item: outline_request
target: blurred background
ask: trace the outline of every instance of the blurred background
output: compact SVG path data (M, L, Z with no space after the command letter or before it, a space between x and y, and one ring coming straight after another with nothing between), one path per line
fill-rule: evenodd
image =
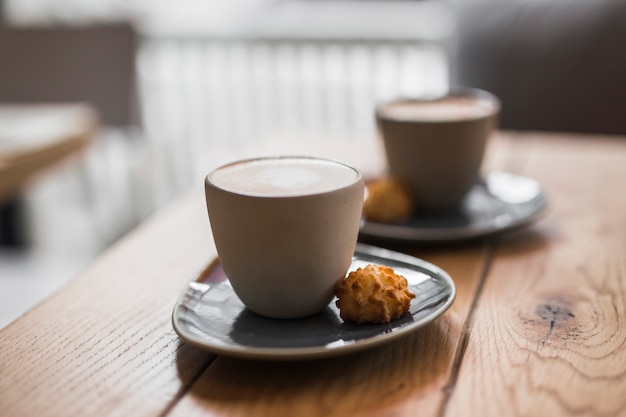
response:
M6 325L79 273L91 260L163 206L187 192L201 192L205 174L213 168L232 159L280 149L297 140L331 145L335 140L377 141L372 115L375 103L395 96L428 97L444 93L453 83L489 89L504 100L503 122L505 128L625 133L624 100L624 7L614 0L543 0L389 0L0 0L0 328ZM589 94L583 99L601 119L592 121L588 107L565 108L561 116L552 101L567 91L565 103L579 102L580 97L572 93L572 84L582 93L588 85ZM553 114L545 121L534 91L541 92ZM611 78L622 80L605 87L597 83L598 78ZM571 39L579 48L562 47L562 39ZM571 121L589 121L589 125L577 125ZM540 62L559 69L542 69ZM598 68L607 55L611 61Z

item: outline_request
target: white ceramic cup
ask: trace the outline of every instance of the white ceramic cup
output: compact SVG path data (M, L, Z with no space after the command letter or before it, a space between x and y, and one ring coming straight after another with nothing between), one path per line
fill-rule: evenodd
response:
M262 158L239 161L220 167L208 174L205 180L206 201L212 231L219 258L236 294L248 308L258 314L273 318L297 318L311 315L324 309L333 298L336 283L345 277L356 247L363 201L364 185L362 174L357 170L340 162L319 158L286 156Z
M412 192L416 210L435 211L456 209L461 205L467 193L480 178L480 169L489 137L496 126L500 107L499 100L487 91L465 88L456 88L444 96L428 100L400 99L383 103L376 108L376 120L384 143L390 175L406 184Z

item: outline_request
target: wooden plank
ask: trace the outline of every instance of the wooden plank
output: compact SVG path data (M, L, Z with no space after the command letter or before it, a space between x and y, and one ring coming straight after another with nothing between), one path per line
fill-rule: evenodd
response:
M195 194L149 221L103 255L67 287L0 332L0 414L8 416L111 415L155 416L171 405L213 358L210 354L182 344L173 330L170 320L173 305L188 282L196 278L215 255L205 205L201 194Z
M625 266L625 196L605 190L621 190L626 167L626 142L607 138L573 138L543 135L503 135L490 150L488 168L507 168L540 179L552 200L551 214L535 227L497 239L497 246L489 242L433 248L403 248L447 270L455 280L459 294L451 310L434 323L408 337L378 348L340 358L306 362L280 363L246 361L214 356L179 342L168 320L175 301L188 281L195 279L215 255L203 201L197 193L162 213L108 251L70 285L0 333L0 412L13 416L74 414L201 415L418 415L619 415L625 404L618 392L626 392L626 333L620 324L626 314L624 287Z
M597 416L626 415L626 389L626 215L626 195L623 191L626 174L626 142L625 138L554 136L542 135L519 137L520 146L527 148L529 157L524 166L524 173L540 180L545 187L551 201L550 214L535 228L504 237L499 241L495 258L473 316L468 346L460 368L459 377L444 415L516 416L541 415L557 416L564 415Z

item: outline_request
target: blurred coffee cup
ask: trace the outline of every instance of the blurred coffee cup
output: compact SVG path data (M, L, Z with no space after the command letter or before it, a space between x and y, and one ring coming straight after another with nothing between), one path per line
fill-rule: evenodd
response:
M468 192L480 178L480 169L488 140L496 126L500 107L498 98L485 91L467 88L456 88L443 96L431 99L398 99L382 103L376 107L376 119L386 152L389 174L394 178L404 183L409 189L415 202L416 209L422 211L445 211L459 208Z

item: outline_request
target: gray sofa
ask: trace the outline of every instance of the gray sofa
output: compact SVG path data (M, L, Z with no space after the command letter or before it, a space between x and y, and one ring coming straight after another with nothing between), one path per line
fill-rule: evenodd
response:
M488 89L502 99L501 127L507 129L585 132L612 134L626 134L626 0L583 0L519 1L484 2L469 4L459 9L459 24L457 41L454 50L454 83Z

